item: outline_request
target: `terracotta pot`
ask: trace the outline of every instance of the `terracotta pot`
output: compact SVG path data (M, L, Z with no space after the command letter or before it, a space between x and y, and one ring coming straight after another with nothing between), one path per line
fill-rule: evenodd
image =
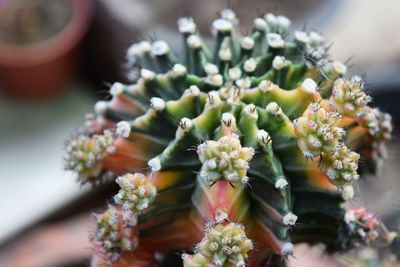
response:
M77 65L77 46L88 29L92 16L93 7L94 5L93 0L70 0L72 5L72 17L63 30L49 39L30 45L22 46L0 43L0 89L7 93L20 98L27 99L48 97L57 93L73 75Z

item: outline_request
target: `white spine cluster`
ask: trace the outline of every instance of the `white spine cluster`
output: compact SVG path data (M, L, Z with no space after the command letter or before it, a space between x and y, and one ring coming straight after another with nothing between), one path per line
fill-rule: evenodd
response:
M128 138L130 134L131 130L130 124L128 122L124 121L121 121L117 123L116 134L124 138Z
M281 251L281 255L284 256L288 256L293 255L294 251L294 246L293 244L288 242L289 243L286 243L282 246Z
M167 54L170 50L169 46L168 45L165 41L157 41L153 43L152 49L152 53L157 56L161 56Z
M250 50L253 49L254 45L255 44L253 39L251 37L247 36L243 37L243 38L241 42L241 47L246 50Z
M268 33L267 36L267 42L270 47L275 48L282 48L286 45L285 44L284 40L283 40L281 35L276 33Z
M255 70L257 66L257 61L253 58L251 58L247 60L244 63L243 68L246 72L250 73L254 71Z
M187 43L189 47L189 48L194 49L196 49L201 48L202 44L202 41L201 40L197 35L194 34L190 35L187 39Z
M178 20L178 23L179 31L182 33L192 34L196 32L196 29L197 27L192 18L187 17L183 17Z
M230 69L229 68L228 74L230 79L234 81L240 79L241 75L242 77L242 73L240 69L241 68L235 67Z
M149 161L148 160L148 165L151 169L152 172L156 172L160 170L161 170L161 163L159 159L158 158L154 158Z
M116 82L111 86L110 90L110 94L113 96L117 96L123 93L125 87L122 83Z
M309 78L306 78L301 85L301 89L302 88L304 92L311 94L315 93L317 91L317 87L318 87L316 83L313 79Z
M290 212L284 216L283 219L283 223L288 226L293 226L295 225L298 218L299 217L294 214Z
M221 19L216 19L212 24L214 29L219 32L228 32L232 30L233 26L231 22L229 20L220 18Z
M288 183L286 179L282 178L281 178L277 180L275 184L275 188L282 190L286 188L288 185Z
M149 81L154 79L156 76L156 75L153 71L146 69L141 69L141 73L140 71L141 76L145 81Z
M275 58L273 60L272 65L274 69L279 70L280 70L287 66L287 62L285 58L286 57L280 56L275 56Z
M269 113L276 115L281 115L283 113L281 108L276 102L273 102L269 103L266 107L266 111Z
M179 64L175 64L173 67L171 72L170 73L172 78L182 77L182 76L186 75L187 71L186 67L183 65Z
M155 110L156 111L160 111L164 110L166 106L166 102L161 98L156 97L152 97L150 101L150 104L151 108Z

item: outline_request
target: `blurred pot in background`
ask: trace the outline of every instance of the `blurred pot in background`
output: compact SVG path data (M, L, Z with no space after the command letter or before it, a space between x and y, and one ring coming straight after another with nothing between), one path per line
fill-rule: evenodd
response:
M13 0L0 2L0 88L8 94L24 99L41 98L56 94L65 83L70 80L77 66L77 46L85 34L90 23L93 6L93 0Z

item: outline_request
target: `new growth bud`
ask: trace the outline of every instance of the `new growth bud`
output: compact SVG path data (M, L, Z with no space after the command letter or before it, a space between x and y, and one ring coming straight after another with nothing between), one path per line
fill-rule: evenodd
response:
M206 181L212 183L220 180L224 180L233 183L246 183L248 179L246 175L249 167L249 163L254 154L254 149L250 147L242 147L239 139L237 135L233 134L229 136L223 136L217 141L209 140L198 146L197 152L202 165L200 173L200 177ZM223 123L233 123L225 117L226 121Z
M194 266L237 266L245 266L245 262L248 252L253 249L253 242L247 238L243 226L239 224L233 223L221 222L213 226L206 232L204 237L198 245L198 252L194 255L187 255L186 253L183 259L185 267Z
M105 130L101 136L97 134L92 136L80 135L69 141L66 147L65 168L76 172L79 174L79 178L82 183L88 182L91 178L99 176L103 170L103 160L109 155L114 153L116 149L114 145L114 139L111 131Z
M126 174L117 178L116 182L121 188L118 193L114 197L114 202L122 206L122 209L135 213L139 213L148 208L150 204L154 201L157 191L146 176L140 173L133 174Z

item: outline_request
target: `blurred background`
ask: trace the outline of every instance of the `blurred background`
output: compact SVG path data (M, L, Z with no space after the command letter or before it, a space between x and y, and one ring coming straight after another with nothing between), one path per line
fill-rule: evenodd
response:
M235 10L245 33L251 28L253 18L266 12L287 16L292 20L293 28L315 30L326 36L332 45L330 52L333 58L343 61L350 59L350 72L366 76L368 90L374 99L374 104L393 115L395 127L399 130L400 102L400 0L248 0L244 2L239 0L97 0L0 0L0 267L75 267L88 266L91 250L87 232L92 225L88 213L104 205L112 188L107 187L91 188L80 188L72 174L62 171L63 145L73 131L84 122L84 114L91 112L96 101L107 96L109 84L116 81L127 82L127 71L125 67L125 51L130 44L139 40L165 39L174 47L180 47L180 39L176 27L176 19L182 16L191 16L196 20L203 35L208 36L210 23L221 9L228 7ZM400 196L396 195L400 188L400 143L395 135L381 179L370 177L362 182L357 200L385 218L391 218L390 207L400 203ZM303 253L296 254L297 261L308 260L301 266L336 266L329 257L322 260L318 250L309 250L303 247L298 249ZM296 265L296 260L292 258L291 263Z

